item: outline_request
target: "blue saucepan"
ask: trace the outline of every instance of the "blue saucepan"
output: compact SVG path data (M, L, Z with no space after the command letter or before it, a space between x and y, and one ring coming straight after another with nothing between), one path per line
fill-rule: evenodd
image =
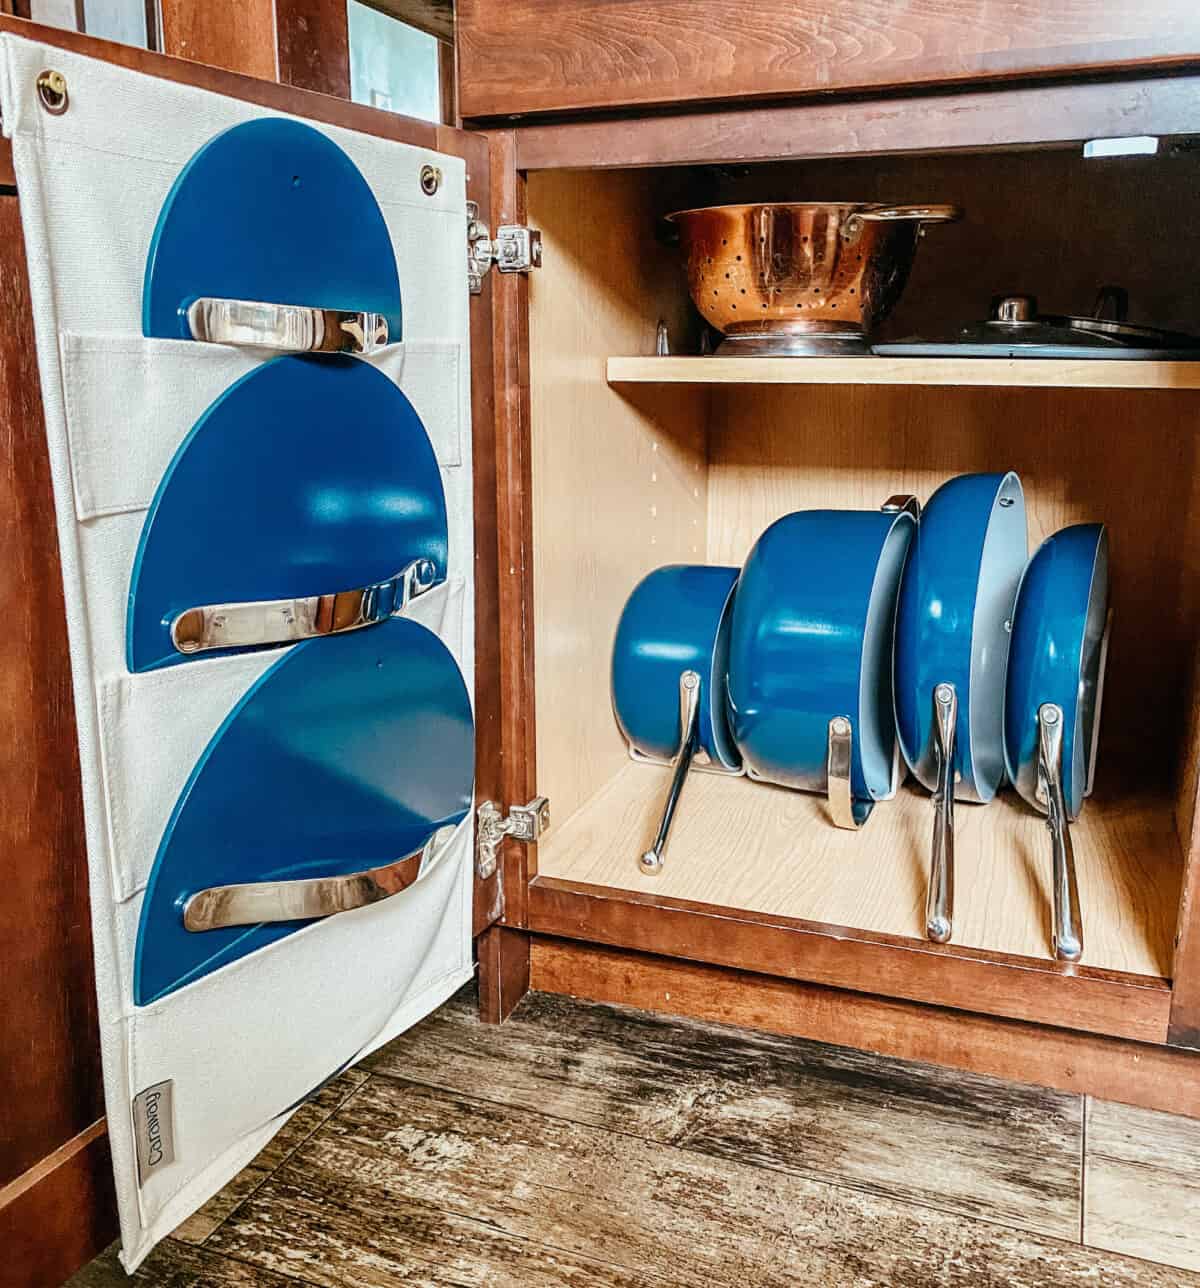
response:
M1102 524L1080 524L1061 530L1043 542L1025 569L1014 608L1005 718L1005 750L1008 775L1024 799L1047 816L1053 838L1054 950L1059 959L1076 960L1082 953L1082 930L1069 821L1080 814L1094 770L1107 640L1109 547L1106 529Z
M916 778L933 793L936 807L927 922L927 936L940 943L951 938L953 911L953 799L987 802L994 796L1004 776L1004 699L1012 610L1027 552L1025 504L1020 479L1012 472L958 476L943 484L927 502L901 587L896 636L896 714L901 750Z
M892 689L893 639L898 586L917 524L910 512L890 505L886 511L804 511L786 515L767 528L751 551L741 575L731 631L728 686L731 726L750 777L797 789L828 794L833 820L841 826L861 826L874 802L895 792L895 732Z
M655 846L640 857L643 872L659 873L675 806L692 761L723 772L740 773L740 758L728 725L725 704L725 681L731 613L739 574L737 568L673 565L652 571L633 590L623 610L614 642L611 677L613 708L619 725L634 758L676 765Z

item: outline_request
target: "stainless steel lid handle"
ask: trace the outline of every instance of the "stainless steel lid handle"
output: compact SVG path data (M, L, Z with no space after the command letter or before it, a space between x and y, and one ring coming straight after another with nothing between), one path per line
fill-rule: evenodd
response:
M927 894L926 933L931 942L947 943L952 936L954 897L954 802L955 780L954 764L957 712L957 696L954 684L940 683L933 690L933 739L937 769L937 786L933 797L934 811L930 880Z
M194 301L187 309L186 318L191 338L197 341L292 352L329 352L370 355L389 343L387 319L378 313L315 308L297 305L203 297Z
M852 792L851 775L853 744L853 728L851 719L846 716L835 716L829 721L827 739L827 800L832 820L836 827L854 831L862 827L871 813L871 803L856 801Z
M191 895L183 906L183 925L190 932L319 918L359 908L381 901L411 886L440 860L457 829L450 825L437 829L422 848L391 863L342 876L227 885L208 888Z
M654 845L639 857L639 868L645 875L657 875L662 871L665 849L680 796L698 746L700 677L696 671L684 670L679 678L680 728L680 744L673 760L674 770Z
M238 602L197 607L186 610L173 619L169 630L176 651L188 655L211 650L290 643L319 636L336 634L376 624L402 611L412 599L433 587L437 574L435 565L428 559L416 559L388 580L352 590L295 599Z
M1075 861L1062 782L1063 748L1063 712L1057 704L1047 703L1038 708L1038 765L1039 785L1044 793L1047 807L1047 826L1052 838L1053 946L1056 959L1077 962L1083 954L1083 933Z

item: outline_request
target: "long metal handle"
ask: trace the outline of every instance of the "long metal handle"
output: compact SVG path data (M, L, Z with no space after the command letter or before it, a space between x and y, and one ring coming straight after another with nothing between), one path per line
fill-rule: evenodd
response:
M946 204L934 205L902 205L869 209L856 212L850 217L870 222L883 222L916 221L923 223L950 222L960 219L962 212L958 206Z
M171 623L171 639L178 653L190 654L220 649L290 643L313 637L341 633L379 623L401 611L415 597L431 588L436 580L436 568L429 559L417 559L389 580L358 589L302 598L230 603L191 608L178 615Z
M333 352L368 355L387 345L390 336L386 318L374 312L347 311L262 302L203 297L189 305L186 316L191 337L198 341L293 352Z
M388 864L336 877L237 884L207 888L192 895L183 906L184 928L195 933L221 928L319 918L377 903L409 887L441 857L457 828L447 826L436 830L421 849Z
M954 762L957 714L957 698L954 684L937 684L933 692L933 731L937 770L937 785L933 800L935 809L932 842L931 871L927 897L926 930L928 939L940 943L948 942L952 936L954 895Z
M639 867L646 875L656 875L662 871L663 855L680 795L698 745L700 677L696 671L688 670L681 673L679 680L680 724L681 733L679 748L674 759L674 771L654 845L639 857Z
M1052 837L1053 931L1053 945L1056 959L1077 962L1083 953L1083 934L1074 853L1062 782L1063 750L1063 712L1056 704L1045 703L1038 710L1039 744L1038 772L1047 807L1047 826Z

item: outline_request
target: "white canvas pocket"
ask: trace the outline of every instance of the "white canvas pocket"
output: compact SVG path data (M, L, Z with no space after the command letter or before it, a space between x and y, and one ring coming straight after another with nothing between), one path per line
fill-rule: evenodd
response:
M241 377L278 354L229 346L119 334L63 334L60 343L71 472L76 517L81 521L147 509L178 447L210 405ZM409 398L425 426L440 467L451 468L462 464L461 347L457 342L419 341L390 347L366 360L389 376Z

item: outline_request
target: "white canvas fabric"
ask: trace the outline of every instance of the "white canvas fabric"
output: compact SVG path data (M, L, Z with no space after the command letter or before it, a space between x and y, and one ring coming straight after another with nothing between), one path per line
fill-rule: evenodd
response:
M132 564L145 512L165 468L197 417L225 387L270 355L140 336L141 294L146 255L160 207L181 168L214 134L271 112L6 35L0 37L0 113L14 152L36 324L36 341L62 557L84 796L107 1113L120 1209L124 1264L132 1271L155 1244L247 1162L303 1098L323 1080L440 1004L470 973L472 823L466 819L440 860L407 891L372 907L325 919L141 1009L132 1003L132 965L142 893L161 833L181 786L227 712L282 651L206 660L135 677L124 669L124 615ZM408 610L446 642L473 691L473 519L469 409L468 297L465 286L465 173L461 159L317 124L352 157L377 195L395 247L403 297L405 342L372 360L408 394L429 431L444 482L450 522L449 581ZM138 1182L130 1103L139 1090L171 1080L176 1161ZM70 85L71 109L57 118L39 107L33 86L45 66L62 70ZM422 164L438 165L444 182L433 198L418 187Z

